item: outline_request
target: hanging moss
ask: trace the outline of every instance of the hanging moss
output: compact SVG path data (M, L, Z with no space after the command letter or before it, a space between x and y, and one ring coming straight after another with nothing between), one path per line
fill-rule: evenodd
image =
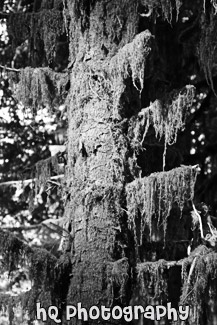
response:
M20 80L18 86L18 88L16 94L17 99L26 107L32 107L33 110L42 103L49 106L51 105L51 100L45 76L42 69L33 69L28 67L26 68L21 70L20 76Z
M35 206L34 201L35 203L35 197L40 193L41 193L46 190L46 186L52 175L59 175L61 171L61 169L59 166L59 154L50 157L44 160L39 161L33 166L31 174L32 182L32 189L29 194L29 211L31 212L34 210Z
M64 301L67 291L64 286L68 284L69 276L71 272L71 263L68 255L64 255L59 261L50 253L43 249L35 249L31 257L30 262L30 267L29 271L30 279L32 279L32 287L30 291L23 295L21 295L21 304L24 310L26 310L31 320L34 320L36 315L36 302L39 301L44 308L48 308L49 306L54 305L59 308ZM53 322L48 319L48 324L53 324Z
M137 279L140 289L141 287L143 297L145 297L147 304L157 304L157 303L161 304L166 301L167 296L167 292L168 278L166 272L167 268L167 262L164 260L159 260L155 262L148 262L137 264Z
M19 45L25 42L29 37L29 28L31 20L31 15L24 12L19 14L11 13L9 16L7 20L7 31L9 36L12 40L12 46L14 49Z
M169 261L161 260L154 262L145 262L137 265L137 280L139 285L142 290L142 295L146 300L146 304L154 304L163 303L167 298L168 274L167 270L173 267L182 266L182 273L181 271L183 285L182 286L182 296L181 294L179 305L184 306L190 306L190 315L187 321L187 324L194 324L198 325L201 324L202 315L204 311L204 300L205 298L207 303L216 299L216 289L214 284L217 278L217 256L216 252L210 249L205 246L201 245L194 250L189 257L179 261ZM180 319L177 324L184 324Z
M24 293L22 293L17 296L12 296L8 294L0 294L0 311L7 315L8 315L9 324L11 325L15 324L16 308L22 309L22 313L28 315L29 320L31 321L35 320L36 314L36 303L39 302L44 308L48 308L50 305L55 304L55 301L51 299L51 296L50 291L48 291L41 293L35 291L35 290L32 289ZM52 325L53 325L53 321L51 321L48 317L47 323L45 324Z
M217 1L215 0L209 0L210 2L213 6L214 10L214 14L216 14L217 12ZM206 12L206 6L207 0L203 0L204 12Z
M177 139L177 135L179 131L184 129L186 117L189 112L192 105L195 93L195 88L192 86L186 86L181 92L177 93L173 93L169 95L169 99L164 102L157 100L148 107L142 110L138 115L140 120L133 126L134 130L133 129L134 137L133 141L135 147L142 147L145 137L151 124L154 127L156 136L160 139L164 136L164 141L165 145L163 157L163 170L165 166L165 158L166 154L167 146L175 143Z
M114 296L114 292L115 288L118 288L120 293L120 301L121 299L122 303L126 296L126 293L129 276L129 264L128 259L125 257L121 259L114 262L110 262L107 267L107 283L108 289L110 292L111 301L113 302Z
M44 160L41 160L35 164L35 195L36 193L36 196L41 189L42 187L44 190L47 182L50 178L53 171L55 174L59 174L59 168L58 155L54 155L54 156L48 158Z
M20 300L19 297L15 297L8 294L0 294L0 311L8 314L9 325L13 325L14 315L14 307L20 304Z
M138 179L127 185L126 190L129 227L133 228L136 244L138 244L136 225L136 219L141 218L140 240L139 241L141 246L142 242L142 237L144 232L145 226L148 226L151 234L152 224L152 217L155 216L159 222L163 222L164 234L165 237L167 225L167 219L174 204L178 205L182 213L185 202L193 199L194 191L194 187L196 179L196 170L188 166L184 166L172 170L168 172L163 172L151 174L149 177Z
M114 86L116 87L119 82L127 78L131 74L132 81L134 86L141 92L143 88L144 80L144 73L146 60L149 53L151 49L149 45L149 42L152 36L149 30L147 30L135 36L134 41L126 45L111 59L110 64L110 72L115 82Z
M217 1L215 0L211 0L211 2L214 8L215 12L216 15L217 12Z
M43 9L61 9L61 6L63 1L61 0L42 0L40 6L41 11Z
M2 256L1 268L10 272L16 270L20 266L25 266L28 261L32 265L30 269L33 275L31 277L36 279L33 270L37 269L33 266L40 262L41 264L39 266L40 272L40 279L45 279L45 273L42 277L43 270L46 263L48 259L55 261L57 259L53 255L49 254L46 250L30 248L29 246L19 239L8 232L0 231L1 236L0 237L0 252Z
M173 10L175 6L176 12L176 17L178 21L178 19L179 13L182 2L181 0L175 0L173 4L173 1L171 0L142 0L141 2L143 6L148 6L150 11L158 11L160 8L163 18L166 20L170 23L172 22L173 14Z
M57 259L47 251L43 249L37 250L39 249L34 249L32 254L29 260L30 265L29 270L29 276L32 281L32 287L30 293L29 291L29 296L25 297L22 303L25 309L27 309L29 313L31 318L33 319L35 315L35 310L36 302L39 301L46 308L53 304L58 306L58 300L55 294L56 276L57 269L56 268Z
M152 34L147 30L134 37L136 38L130 43L124 46L111 60L99 61L97 66L92 60L76 64L73 69L73 78L70 83L74 85L71 94L71 98L73 109L83 107L86 103L96 99L101 101L105 105L109 106L113 112L113 118L115 118L118 114L119 103L125 87L124 83L125 79L132 79L133 84L140 93L143 89L144 77L144 70L147 57L150 51L149 42ZM81 111L76 113L81 115Z
M33 51L41 51L42 49L39 45L41 41L44 43L44 48L46 55L47 61L50 62L55 55L55 50L57 41L59 36L63 35L65 31L63 19L61 11L54 9L48 10L42 10L38 12L32 13L18 13L10 14L9 18L7 22L7 28L9 36L12 40L12 44L14 49L19 45L23 43L28 40L30 52L31 56Z
M40 249L31 248L26 244L10 233L5 232L1 231L0 242L0 246L2 258L1 265L1 269L10 272L15 270L23 266L30 265L29 272L30 278L33 282L33 287L38 288L47 285L48 281L53 281L54 277L54 273L56 258L48 252L46 250Z
M22 310L22 315L26 314L28 317L29 321L31 321L35 320L36 314L36 303L39 302L43 307L48 308L52 303L52 301L49 297L48 291L42 294L38 294L36 297L35 291L32 289L24 293L22 293L17 296L12 296L8 294L0 294L0 311L7 315L9 321L9 325L13 325L18 321L16 318L16 309L18 308ZM48 318L46 324L51 325L55 323ZM54 305L56 303L54 302L53 302Z
M217 278L217 254L213 250L209 249L205 246L201 245L194 250L189 257L183 260L182 267L182 278L183 282L182 293L180 300L180 305L192 305L193 311L191 314L190 322L198 325L201 316L203 311L203 305L204 297L212 298L212 281Z
M89 154L94 152L96 144L91 133L81 131L83 136L77 137L74 131L74 128L82 129L83 125L91 112L99 118L99 116L96 110L99 108L99 112L107 111L107 116L102 115L102 121L106 118L113 120L120 119L121 97L125 88L125 79L131 80L138 91L138 97L143 85L144 69L148 53L150 52L149 42L151 35L149 31L145 31L140 34L130 43L126 45L110 60L99 60L96 65L95 60L91 60L79 62L75 62L72 72L70 81L73 86L70 93L70 107L69 114L73 114L73 127L68 127L68 138L71 148L72 155L69 158L68 166L74 166L77 159L77 155L80 153L84 160ZM118 178L123 177L123 173L119 176L117 164L113 162L117 159L121 160L118 153L114 152L111 163L111 178ZM69 169L68 174L69 183L74 171ZM110 147L115 141L111 130L110 129L111 134ZM125 162L120 161L120 165ZM104 161L99 163L103 165ZM85 171L81 172L85 175Z
M164 19L165 19L169 22L171 23L172 19L172 13L173 9L172 5L171 0L160 0L160 3L162 12Z
M9 233L0 231L0 244L1 264L0 266L1 270L8 271L10 272L24 266L28 265L29 273L29 277L32 282L32 288L27 292L14 297L7 295L0 296L0 309L2 309L6 306L8 310L11 322L13 318L13 307L21 303L23 309L28 311L29 316L33 321L35 318L36 306L36 302L40 301L41 305L46 308L53 304L58 307L61 302L61 295L58 293L62 291L59 287L64 281L71 269L70 265L70 261L66 256L66 261L62 262L58 262L55 256L54 256L44 249L38 248L32 248L20 240Z
M0 237L0 251L2 255L2 260L0 266L1 269L9 271L9 273L15 270L19 265L24 263L26 258L26 245L16 237L12 236L10 233L2 232L1 230Z
M200 39L198 53L199 51L199 62L205 74L206 80L213 90L215 92L214 88L212 75L215 58L217 42L217 36L216 32L217 26L217 16L215 15L217 8L217 4L215 8L215 5L210 12L206 12L202 15L200 25L201 23L201 35Z
M37 19L39 18L39 30L42 30L42 39L44 42L44 47L46 55L48 62L50 62L55 54L55 50L58 37L64 34L64 26L62 14L60 11L54 10L44 10L37 18L37 13L34 18ZM37 20L36 23L37 25Z
M20 70L20 79L17 87L15 97L16 95L17 100L21 102L25 107L31 107L33 112L40 106L46 106L51 109L63 103L67 93L66 86L69 80L68 73L57 73L48 68L37 68L35 69L29 67Z

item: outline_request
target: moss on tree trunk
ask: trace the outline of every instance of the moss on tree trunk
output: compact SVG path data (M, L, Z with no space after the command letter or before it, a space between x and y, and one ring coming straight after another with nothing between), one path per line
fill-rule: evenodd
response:
M69 8L71 19L70 50L71 60L75 60L71 75L71 88L68 118L68 169L67 173L68 189L70 196L67 212L71 222L71 227L74 238L72 250L73 254L72 258L73 268L67 303L76 304L81 301L83 306L88 308L93 305L103 305L110 306L121 302L130 303L125 294L129 269L128 260L134 247L127 249L130 240L127 234L127 219L124 211L125 203L124 188L130 173L134 173L133 167L129 172L129 161L132 156L133 152L129 153L129 142L123 122L126 113L123 100L127 88L126 81L130 79L139 86L140 81L137 77L133 80L133 68L130 61L134 50L142 53L141 66L135 67L138 73L144 74L144 62L149 50L147 43L150 38L150 34L141 36L141 40L134 44L139 44L140 48L134 48L133 40L137 33L138 17L136 9L136 2L128 1L98 1L91 3L73 1ZM139 110L139 100L140 92L136 87L129 101L137 101ZM123 267L115 268L123 257L127 259ZM77 323L77 319L73 319L72 324Z

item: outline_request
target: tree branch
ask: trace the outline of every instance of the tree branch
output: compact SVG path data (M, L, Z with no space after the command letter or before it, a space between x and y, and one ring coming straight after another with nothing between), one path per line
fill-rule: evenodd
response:
M34 181L36 181L35 177L34 179L20 180L15 181L11 181L0 183L0 186L8 186L13 185L17 185L21 184L19 185L25 184L25 185L29 184ZM58 175L50 177L51 180L60 179L58 178L63 178L64 176L64 174L59 174L61 175Z
M66 229L65 229L56 223L53 223L56 221L62 221L61 219L57 219L55 220L51 219L47 219L47 220L41 222L41 223L34 225L28 226L10 227L2 227L0 228L4 231L10 231L12 232L17 231L22 232L20 231L25 231L37 229L44 227L51 231L60 232L62 233L64 231L69 236L71 236L70 232ZM51 222L52 220L53 222Z
M41 222L40 224L29 226L12 227L1 227L2 230L10 231L14 232L12 231L25 231L41 228L43 226Z
M4 70L16 72L20 72L21 69L17 69L8 67L1 65L0 64L0 68Z
M182 266L185 259L180 259L182 260L174 261L169 261L163 260L163 264L165 269L168 269L172 267L178 266ZM149 266L153 265L154 266L159 264L159 261L150 262L148 261L146 262L145 262L137 264L137 268L138 272L142 272L146 269L149 264Z

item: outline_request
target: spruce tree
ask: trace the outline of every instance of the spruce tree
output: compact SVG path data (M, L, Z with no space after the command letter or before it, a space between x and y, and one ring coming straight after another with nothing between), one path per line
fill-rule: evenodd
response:
M27 311L32 322L36 316L36 303L40 302L42 307L57 306L62 324L84 324L76 317L66 321L66 305L76 305L80 303L89 310L91 306L122 307L138 305L166 305L170 301L173 307L191 305L191 316L185 321L179 320L180 324L214 324L216 317L216 236L215 219L211 217L206 204L199 204L202 198L207 204L215 203L205 191L214 189L203 182L216 174L215 149L209 149L216 132L198 134L198 129L203 130L207 104L215 117L216 51L216 40L217 3L213 0L182 1L164 0L76 0L32 1L22 1L4 2L1 19L6 19L8 33L14 53L19 50L27 55L26 64L20 63L14 54L12 67L2 67L14 84L14 96L34 113L42 106L49 107L52 115L60 105L64 105L68 115L67 146L65 173L60 188L65 204L64 215L61 223L62 239L60 243L61 255L56 257L44 249L32 248L7 232L1 232L0 243L2 258L2 267L10 272L22 265L28 265L32 284L31 290L17 297L1 296L1 306L8 306L11 324L13 324L13 306L20 303ZM35 180L35 194L45 187L53 172L59 174L57 156L36 163L32 176ZM89 319L87 324L126 324L123 316L120 320ZM204 151L200 135L206 136L208 147ZM154 323L140 315L140 324ZM172 324L165 317L161 324ZM194 193L198 175L198 193ZM55 324L49 318L45 324Z

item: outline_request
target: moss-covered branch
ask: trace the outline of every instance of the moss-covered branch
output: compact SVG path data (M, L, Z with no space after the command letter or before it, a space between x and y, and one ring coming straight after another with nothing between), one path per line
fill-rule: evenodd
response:
M28 43L33 45L31 50L41 51L40 42L44 43L44 48L48 62L50 62L55 54L56 43L60 35L64 34L65 30L64 23L61 11L55 9L49 10L44 9L38 12L29 13L25 12L11 13L7 21L7 27L9 36L11 37L14 48L28 40Z
M111 302L112 303L113 303L114 295L114 290L115 290L119 289L120 295L120 299L123 303L126 298L127 288L129 277L129 272L130 268L128 259L125 256L124 258L117 260L118 261L108 263L107 268L107 282L108 290L110 290Z
M141 289L142 294L147 303L153 303L153 299L161 303L165 302L167 294L168 278L165 270L178 264L175 262L170 262L170 264L164 260L159 260L155 262L148 262L142 263L137 265L137 280Z
M183 282L182 293L180 300L180 305L185 305L189 304L193 306L194 311L191 315L190 321L195 324L199 324L200 317L203 311L203 303L205 296L207 301L213 297L214 298L216 294L215 290L215 286L213 286L213 282L217 277L217 253L213 249L209 249L205 246L201 245L196 248L191 254L188 258L184 259L182 265L182 278Z
M9 273L23 266L28 265L29 277L32 282L32 289L19 297L13 297L5 296L0 298L0 303L1 307L10 301L10 304L15 305L21 302L23 308L28 311L30 318L34 320L36 302L40 301L45 308L53 304L54 305L59 306L64 298L61 292L61 287L68 278L71 268L70 259L65 255L63 260L57 260L57 258L44 249L40 248L32 248L11 234L0 230L0 248L1 262L0 266L1 270L9 271Z
M159 222L163 222L165 233L167 226L167 219L174 204L176 204L182 210L186 201L193 199L195 182L197 173L196 169L189 166L184 166L172 170L168 172L164 172L154 173L147 177L140 179L138 179L127 185L126 189L127 199L128 218L130 227L133 228L135 237L135 242L138 243L135 220L141 220L140 241L140 245L142 242L142 237L144 232L145 226L148 226L151 234L152 224L152 217L155 216Z
M170 93L165 101L161 100L157 100L152 103L149 107L142 109L135 121L135 117L132 121L131 128L133 146L136 148L141 148L142 146L150 126L151 124L154 127L156 136L160 139L164 136L164 140L165 146L163 158L163 170L165 166L165 158L167 146L175 143L177 139L178 132L184 129L186 117L190 112L192 106L195 93L195 89L194 86L188 85L179 92L174 92Z
M121 49L118 52L110 61L109 66L110 73L113 78L117 83L126 78L131 74L133 85L141 92L143 88L144 80L144 75L145 65L147 57L151 50L150 45L150 40L152 36L149 30L145 30L145 31L137 35L131 43L127 44ZM114 86L117 87L116 83Z
M91 60L80 62L74 65L73 72L75 79L73 83L73 96L75 100L75 104L78 104L81 100L81 105L83 105L84 99L88 100L95 98L105 101L114 108L118 108L120 98L125 88L125 84L124 83L126 79L132 79L133 84L136 89L141 92L143 88L144 78L144 72L146 61L151 49L150 46L150 40L152 36L150 31L146 30L135 37L132 42L128 43L122 48L110 59L103 61L99 61L97 65Z
M16 270L19 266L24 266L29 263L33 262L39 259L43 266L43 261L49 260L52 261L54 267L56 262L56 258L47 251L39 248L32 248L28 245L16 237L11 234L11 233L0 230L0 254L2 255L1 266L3 269L10 272Z
M69 76L68 72L62 73L58 73L54 71L49 68L32 68L28 67L20 70L19 77L20 80L15 89L15 95L18 100L26 107L31 107L33 112L40 106L47 106L51 110L57 106L63 104L67 94L66 86L69 81Z
M151 299L158 301L160 300L165 302L166 297L164 294L168 284L169 279L168 274L168 269L175 267L180 267L180 271L182 276L182 294L180 300L180 305L191 305L193 309L190 315L189 323L199 324L200 318L203 311L203 306L204 296L207 299L215 299L216 292L213 284L217 277L217 252L202 245L196 248L188 257L178 261L173 261L159 260L155 262L144 262L137 265L137 280L142 290L142 293L147 303L150 303Z

